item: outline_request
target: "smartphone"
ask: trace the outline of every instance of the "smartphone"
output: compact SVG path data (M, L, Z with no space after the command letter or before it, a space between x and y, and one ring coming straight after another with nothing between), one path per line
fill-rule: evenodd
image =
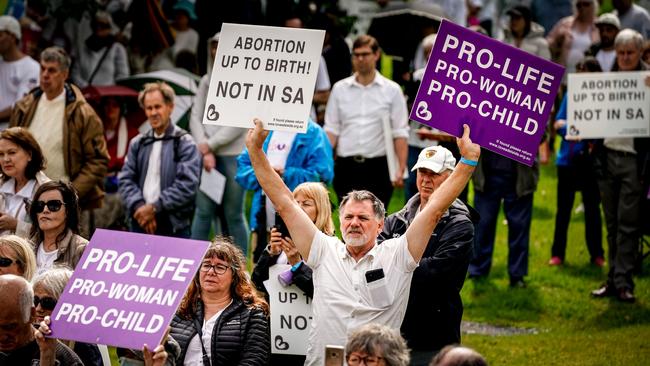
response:
M344 347L342 346L327 345L325 349L325 366L344 366Z
M277 231L281 233L283 238L291 238L288 229L286 225L282 219L279 213L275 212L275 223L274 227Z
M382 268L377 268L379 269L370 270L366 272L365 271L366 283L369 283L368 284L381 279L385 277L384 272Z

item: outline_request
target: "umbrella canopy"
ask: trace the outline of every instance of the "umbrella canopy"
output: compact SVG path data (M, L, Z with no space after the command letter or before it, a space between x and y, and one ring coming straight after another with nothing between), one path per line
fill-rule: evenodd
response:
M138 93L137 91L127 87L116 85L112 85L110 86L89 86L81 90L84 97L88 102L97 112L101 116L103 113L103 103L105 98L118 98L123 105L124 110L122 110L129 125L138 128L146 121L146 117L138 103Z
M140 74L133 75L116 81L118 84L124 86L137 90L142 90L144 84L159 81L163 81L172 87L176 94L174 105L174 109L171 116L172 122L187 130L195 95L198 89L198 85L200 77L181 69L174 69L170 70L163 70Z
M419 44L424 35L423 30L431 28L437 31L441 21L446 16L442 9L438 5L416 2L391 1L387 7L382 11L374 15L367 33L377 39L381 48L387 55L398 56L407 61L412 59Z

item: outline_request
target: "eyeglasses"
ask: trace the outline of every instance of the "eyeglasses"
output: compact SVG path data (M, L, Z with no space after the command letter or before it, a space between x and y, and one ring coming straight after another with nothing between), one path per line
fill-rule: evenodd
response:
M52 212L58 212L65 203L60 200L50 200L46 202L39 200L38 201L34 201L31 206L31 208L35 213L39 213L43 212L45 207L47 206L48 210Z
M10 258L4 257L0 257L0 267L9 267L12 263L16 262L18 265L19 261Z
M383 357L372 356L368 356L362 357L355 355L351 355L350 357L349 355L347 362L349 366L355 366L359 365L363 363L368 366L376 366Z
M42 309L50 311L54 310L55 307L57 303L57 300L51 297L47 297L39 298L38 296L34 296L34 305L36 308L40 304Z
M201 273L202 272L207 273L212 269L213 269L214 273L218 275L222 275L231 267L221 264L214 265L207 263L203 263L200 268Z

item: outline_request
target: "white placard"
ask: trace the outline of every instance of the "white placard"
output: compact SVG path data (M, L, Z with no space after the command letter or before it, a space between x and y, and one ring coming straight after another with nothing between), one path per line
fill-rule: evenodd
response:
M645 83L645 78L650 76L650 72L612 72L610 73L573 73L568 75L567 135L579 138L634 137L645 137L650 136L650 88Z
M224 192L225 191L226 177L214 168L209 171L209 172L202 168L202 173L201 178L200 185L199 189L204 193L212 200L217 204L221 204Z
M265 129L298 132L306 132L325 32L321 30L313 30L223 23L204 112L203 123L246 128L253 128L253 118L260 118L264 123Z
M290 269L290 265L285 265L277 264L269 268L269 279L264 283L270 298L271 343L272 347L272 353L281 354L306 355L308 343L309 330L311 326L312 317L311 298L307 296L304 292L294 285L285 287L277 280L278 274Z

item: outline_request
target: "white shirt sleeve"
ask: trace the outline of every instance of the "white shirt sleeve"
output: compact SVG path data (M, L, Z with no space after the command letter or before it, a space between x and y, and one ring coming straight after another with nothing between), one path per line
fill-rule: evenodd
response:
M332 89L326 108L325 115L324 130L337 136L341 135L340 134L341 128L341 118L339 108L339 103L338 101L341 85L342 84L336 83Z
M406 103L404 96L398 86L398 88L395 91L391 104L390 108L392 135L393 138L408 138L409 125L408 124L408 113Z

